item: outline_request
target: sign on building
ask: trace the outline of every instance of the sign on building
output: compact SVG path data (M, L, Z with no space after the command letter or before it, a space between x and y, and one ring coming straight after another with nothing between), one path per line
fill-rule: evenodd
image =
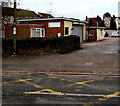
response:
M48 27L60 27L60 22L49 22L48 25Z

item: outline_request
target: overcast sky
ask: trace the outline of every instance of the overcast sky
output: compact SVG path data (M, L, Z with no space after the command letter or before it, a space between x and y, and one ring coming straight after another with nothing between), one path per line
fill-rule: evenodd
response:
M102 18L103 18L103 14L107 12L108 12L112 15L118 16L118 3L120 0L20 0L21 4L21 8L26 9L32 10L36 12L42 12L47 13L51 11L54 16L58 17L62 17L62 16L70 18L75 18L79 19L84 20L86 16L91 17L96 17L98 15Z

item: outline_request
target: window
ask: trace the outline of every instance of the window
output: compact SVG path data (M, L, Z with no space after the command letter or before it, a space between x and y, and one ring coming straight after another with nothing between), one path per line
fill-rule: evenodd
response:
M65 27L65 35L69 35L69 27Z
M103 31L104 30L100 29L100 34L103 35Z
M45 32L44 28L31 28L31 37L45 37Z
M92 31L94 30L90 31L89 36L94 36L94 31Z

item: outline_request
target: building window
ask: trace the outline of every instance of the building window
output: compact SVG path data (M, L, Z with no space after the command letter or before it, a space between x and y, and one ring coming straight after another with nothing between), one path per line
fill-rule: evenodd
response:
M65 35L69 35L69 27L65 27Z
M100 34L103 35L103 31L104 30L100 29Z
M94 36L94 31L92 31L94 30L90 31L89 36Z
M31 28L31 37L45 37L45 32L44 28Z

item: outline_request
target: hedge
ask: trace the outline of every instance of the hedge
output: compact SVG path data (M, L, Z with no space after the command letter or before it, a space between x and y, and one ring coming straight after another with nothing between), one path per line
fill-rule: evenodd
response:
M78 36L74 35L69 35L71 36L57 37L53 37L37 38L32 38L16 39L16 41L17 53L20 54L34 54L49 53L64 53L68 52L73 51L80 48L80 38ZM13 45L13 39L2 39L2 51L3 55L12 55L14 50Z

